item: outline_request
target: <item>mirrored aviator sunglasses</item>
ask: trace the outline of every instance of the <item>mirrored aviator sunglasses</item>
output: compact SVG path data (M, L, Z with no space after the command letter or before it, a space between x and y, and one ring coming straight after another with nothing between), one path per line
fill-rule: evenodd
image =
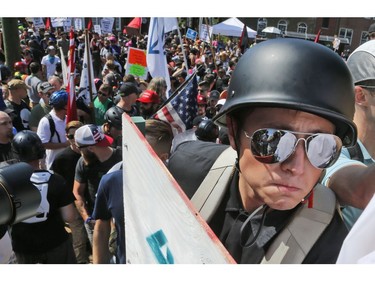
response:
M342 147L342 142L340 138L332 134L318 133L303 133L277 129L266 128L255 131L251 136L244 130L245 136L251 140L251 150L254 156L259 162L267 164L281 163L289 158L294 152L299 141L303 140L305 144L305 152L311 164L318 169L323 169L333 165L338 158ZM306 138L299 138L298 135L309 136Z

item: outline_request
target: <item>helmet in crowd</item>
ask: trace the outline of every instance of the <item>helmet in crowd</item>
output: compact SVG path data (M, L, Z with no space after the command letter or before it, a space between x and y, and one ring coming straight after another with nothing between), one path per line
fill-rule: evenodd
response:
M0 64L0 76L1 76L0 78L1 82L6 82L10 77L11 79L12 73L9 68L9 67L5 66L7 65Z
M211 142L215 142L218 137L219 133L219 129L217 125L210 119L203 119L199 124L195 132L197 139L203 141Z
M269 40L250 49L241 57L232 75L227 99L221 110L214 118L215 123L221 126L226 126L226 116L243 107L277 107L293 109L312 113L331 121L336 127L336 133L346 146L355 144L357 136L356 126L352 121L354 113L354 99L352 78L349 70L342 58L325 46L308 41L299 39L284 38L276 40Z
M106 112L104 116L105 121L111 125L112 126L119 130L122 130L122 116L123 112L119 107L115 106L114 106L109 109Z
M64 90L60 90L52 93L49 100L49 105L56 109L62 109L67 105L68 99L68 95L66 91Z
M40 138L39 137L36 132L29 130L24 130L17 133L14 137L12 141L12 151L15 157L19 160L25 162L29 162L35 160L42 159L45 154L45 149Z
M27 69L27 65L23 62L21 61L16 62L14 63L14 67L13 67L15 72L17 72L17 71L22 73L26 73Z

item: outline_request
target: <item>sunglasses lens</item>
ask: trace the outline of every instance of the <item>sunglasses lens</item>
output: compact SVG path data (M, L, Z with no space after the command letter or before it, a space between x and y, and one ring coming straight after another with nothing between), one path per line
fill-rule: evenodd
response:
M308 138L306 141L307 143L307 155L312 165L316 167L321 169L326 168L332 165L337 159L340 153L342 145L341 140L337 137L333 135L327 134L318 134Z
M298 138L292 133L287 131L271 129L262 129L255 132L251 138L251 149L254 156L260 162L269 164L282 162L288 159L294 152ZM337 159L340 153L342 145L341 140L336 136L329 134L323 134L319 133L306 138L307 156L311 164L317 168L323 169L332 165Z
M285 160L292 154L296 140L296 137L292 134L284 131L271 129L262 129L255 132L252 137L251 146L252 152L255 158L259 161L263 163L276 163L281 162Z

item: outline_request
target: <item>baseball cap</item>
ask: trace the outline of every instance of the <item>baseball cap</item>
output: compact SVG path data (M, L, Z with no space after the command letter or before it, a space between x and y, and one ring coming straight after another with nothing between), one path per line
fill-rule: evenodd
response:
M371 40L364 43L354 50L352 54L348 57L347 61L347 65L352 75L353 80L354 84L361 84L365 83L369 87L371 82L371 86L375 86L375 40Z
M122 84L118 92L121 97L125 97L130 95L134 93L137 94L139 93L139 91L137 87L134 83L130 82L126 82Z
M29 86L27 86L23 80L19 79L13 79L8 82L8 86L10 90L18 89L22 89L23 88L27 90L28 88L29 90Z
M207 100L206 97L202 96L204 95L198 94L197 97L197 104L200 105L207 104Z
M368 30L369 35L370 34L374 32L375 32L375 23L371 24Z
M37 88L38 92L42 92L44 94L48 93L50 90L54 90L54 87L48 82L41 82L43 83L39 83Z
M47 49L50 50L55 50L55 47L51 45L50 47L49 45Z
M142 103L153 103L158 104L160 100L158 95L155 91L149 90L145 90L141 96L141 97L136 100Z
M104 134L98 126L94 124L86 124L76 130L74 137L78 147L81 148L88 146L93 146L93 145L102 147L106 147L110 146L113 142L113 139L109 136Z
M212 100L219 100L220 96L220 95L219 91L215 90L212 90L209 95L209 99Z
M225 104L226 100L227 99L219 99L218 104L217 102L216 106L221 106Z
M197 126L199 125L201 121L206 120L207 120L209 119L205 116L200 115L196 116L193 120L193 126Z

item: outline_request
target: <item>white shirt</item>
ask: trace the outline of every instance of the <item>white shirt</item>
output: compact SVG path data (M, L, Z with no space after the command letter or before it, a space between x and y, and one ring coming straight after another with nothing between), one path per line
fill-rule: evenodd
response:
M50 113L55 124L56 131L50 142L51 134L50 127L48 118L44 116L40 121L37 129L37 133L41 140L43 144L51 142L52 143L59 143L57 135L58 133L62 144L63 143L66 142L65 131L65 127L66 125L65 120L66 119L62 120L57 116L53 108ZM50 169L55 157L57 153L63 150L64 148L58 149L46 149L46 169Z

